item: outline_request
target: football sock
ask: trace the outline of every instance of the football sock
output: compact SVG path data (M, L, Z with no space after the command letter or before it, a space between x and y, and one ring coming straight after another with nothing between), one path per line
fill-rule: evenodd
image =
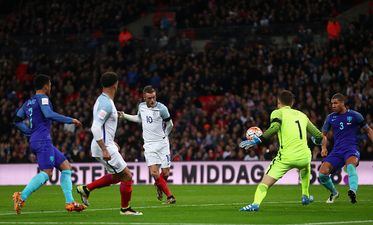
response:
M356 171L356 167L352 164L348 164L347 167L348 179L350 190L354 191L356 194L358 187L358 176Z
M166 182L162 176L160 176L155 182L158 187L162 189L162 190L166 195L168 197L172 195L172 194L169 189Z
M21 199L24 201L35 191L43 185L49 178L48 174L43 171L41 171L41 172L34 176L23 190L21 194Z
M300 170L301 184L302 190L302 195L309 197L309 193L310 177L310 168L306 168Z
M121 208L127 208L129 207L129 203L131 199L132 189L132 181L124 181L126 182L121 182L120 184L121 202Z
M108 186L112 185L110 184L115 184L119 182L119 180L115 179L114 179L112 174L107 174L105 175L97 180L96 180L91 183L86 185L89 191L93 191L94 189L103 187Z
M324 175L326 174L319 173L319 180L322 185L330 191L333 195L337 194L337 191L329 175Z
M265 183L260 183L257 187L254 198L253 204L257 204L260 205L263 200L266 196L268 189L268 185L264 184Z
M169 176L166 176L162 171L160 175L161 176L162 176L167 183L168 177Z
M72 193L72 184L71 177L72 171L70 170L62 170L60 178L60 184L65 197L66 203L70 203L74 202L74 199Z

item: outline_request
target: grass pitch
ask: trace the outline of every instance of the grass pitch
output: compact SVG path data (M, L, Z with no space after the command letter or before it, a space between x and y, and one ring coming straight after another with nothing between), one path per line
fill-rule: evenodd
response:
M144 216L123 216L119 214L120 198L118 185L96 190L90 196L91 205L86 211L79 213L69 213L64 210L64 199L60 186L43 186L29 198L20 215L15 215L11 196L13 192L22 190L23 186L0 186L0 224L104 224L115 225L119 224L148 225L211 224L312 224L316 225L325 224L373 224L373 186L360 186L358 193L358 203L354 205L349 202L346 185L337 187L341 194L339 199L333 204L326 204L325 200L329 197L327 192L322 186L311 186L311 192L315 198L315 202L308 206L302 206L300 202L300 186L275 186L270 189L267 197L262 204L259 212L252 213L248 212L239 212L239 208L252 201L256 186L225 186L221 185L213 186L201 186L193 185L177 186L169 186L178 201L175 205L163 205L156 198L154 185L134 185L131 206L135 209L143 212ZM76 194L74 186L74 198L80 202L80 197Z

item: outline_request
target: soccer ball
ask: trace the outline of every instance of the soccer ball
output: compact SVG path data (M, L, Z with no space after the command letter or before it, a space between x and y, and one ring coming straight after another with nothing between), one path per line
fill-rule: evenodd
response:
M255 136L259 137L263 134L262 130L258 127L250 127L246 132L246 138L249 140L251 140L254 135L257 135Z

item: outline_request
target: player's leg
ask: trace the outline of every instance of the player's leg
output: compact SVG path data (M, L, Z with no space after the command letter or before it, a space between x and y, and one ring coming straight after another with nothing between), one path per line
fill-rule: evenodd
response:
M116 183L120 182L120 180L117 176L113 176L113 174L119 173L120 169L116 166L114 165L112 160L113 158L109 161L106 161L99 157L96 157L96 160L103 164L105 168L109 173L90 183L86 185L78 185L76 189L78 193L81 197L82 202L87 206L89 206L89 202L88 199L90 195L91 192L96 189L109 186ZM123 170L124 166L122 169Z
M113 152L109 150L111 153L111 160L108 161L107 164L111 165L111 169L115 171L112 175L113 181L120 181L120 185L121 205L120 214L123 215L143 215L143 213L141 212L136 211L131 208L129 203L131 199L132 193L132 174L123 158L119 152L118 151L116 145Z
M160 177L162 177L165 181L166 186L169 190L167 183L167 181L170 171L170 167L165 167L167 168L161 168L161 169L162 173L161 171ZM167 204L175 204L176 202L176 200L174 196L171 192L171 190L167 195L166 191L165 193L167 197L166 205ZM161 167L164 165L162 163Z
M266 174L265 174L261 182L259 183L255 192L254 199L253 203L248 205L241 208L240 211L258 211L260 206L260 205L266 196L269 188L275 183L277 182L277 180Z
M168 187L166 182L162 176L160 176L159 170L160 166L159 165L161 164L153 164L148 166L149 170L149 171L151 175L154 179L155 181L155 185L168 197L166 198L172 197L173 199L173 196L171 192Z
M162 176L167 183L170 172L170 167L166 167L168 168L161 168L161 172L160 176Z
M313 201L313 196L310 195L309 190L310 182L311 170L311 166L309 161L308 161L306 166L305 166L302 168L300 168L300 173L302 192L302 196L301 201L303 205L307 205Z
M153 150L159 146L149 146L144 145L145 150L144 154L149 170L149 172L154 179L155 180L155 184L157 188L157 194L159 189L168 197L166 198L174 199L173 195L169 189L165 180L160 174L159 170L163 163L164 164L166 168L166 164L163 162L166 160L162 160L162 154ZM175 203L175 201L172 202Z
M161 172L160 176L163 177L163 178L166 182L167 183L170 171L170 170L169 166L168 168L161 168ZM160 188L155 184L154 184L156 188L157 194L157 199L160 201L162 201L163 197L163 192L161 188Z
M357 202L356 197L356 195L358 187L358 175L356 169L357 166L359 161L358 157L354 156L351 156L347 158L346 163L346 167L348 175L349 188L348 195L350 198L352 204L353 202L353 204Z
M290 169L289 165L286 164L277 158L273 159L264 176L262 180L258 185L254 196L254 200L253 203L246 206L240 209L240 211L258 211L260 206L262 202L266 196L269 188L274 184Z
M161 172L160 177L163 178L166 188L169 189L167 182L168 177L170 173L171 162L169 146L169 145L168 141L166 144L159 153L159 155L161 159ZM166 194L167 198L166 204L175 204L176 202L176 200L174 196L171 192L170 189L169 192L170 193L164 192ZM161 189L164 190L164 188Z
M51 156L54 154L47 147L47 142L37 142L35 143L30 143L31 148L36 155L38 163L39 169L40 167L41 172L34 176L22 191L23 192L15 192L13 195L14 209L18 215L19 213L20 215L22 207L25 205L25 202L29 197L32 193L39 189L43 184L45 184L52 175L53 169L53 164Z
M330 177L330 175L333 170L333 166L330 162L324 161L321 166L319 170L319 181L326 189L330 191L330 197L328 198L326 202L329 203L334 203L335 200L339 197L339 193L336 189Z
M61 171L60 180L60 185L62 190L65 197L65 209L70 212L74 211L79 212L85 209L87 207L86 206L80 203L76 202L75 201L72 194L72 182L71 177L72 173L72 169L71 165L66 158L58 149L53 146L51 147L54 149L55 167L57 168Z
M138 211L133 210L130 206L130 202L132 193L132 176L131 171L127 168L129 167L124 167L126 168L119 173L113 175L115 179L119 179L120 181L121 206L120 213L122 215L135 215L133 216L139 215L143 215L143 213ZM122 158L123 162L125 161Z

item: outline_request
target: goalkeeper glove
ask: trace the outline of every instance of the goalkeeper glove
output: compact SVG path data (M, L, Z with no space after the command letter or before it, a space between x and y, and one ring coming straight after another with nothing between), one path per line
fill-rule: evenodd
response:
M258 137L255 135L253 135L251 140L248 140L242 141L239 145L240 148L244 148L245 150L249 149L249 148L254 146L262 142L259 137Z

